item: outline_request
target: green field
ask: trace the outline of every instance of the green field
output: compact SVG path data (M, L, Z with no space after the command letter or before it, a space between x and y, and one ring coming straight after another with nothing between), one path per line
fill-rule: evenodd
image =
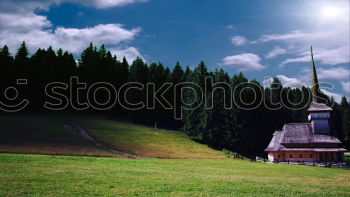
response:
M26 155L18 154L0 154L0 196L79 196L83 195L90 196L113 196L117 195L152 196L350 196L350 171L342 169L333 169L317 167L311 167L292 165L271 165L253 162L228 159L141 159L109 158L65 156Z
M110 120L103 116L73 114L28 113L0 115L0 196L114 196L118 195L133 196L350 196L350 170L292 165L267 164L240 160L227 159L222 151L214 150L203 144L196 143L180 131L160 129L156 131L152 128L123 121ZM90 142L66 125L80 125L87 134L96 141ZM126 155L132 155L134 159L126 158ZM96 142L103 145L97 147Z

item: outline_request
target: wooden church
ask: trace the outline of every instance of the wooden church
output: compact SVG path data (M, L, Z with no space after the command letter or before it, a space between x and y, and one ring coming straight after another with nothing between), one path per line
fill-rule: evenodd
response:
M265 150L268 155L268 160L272 162L287 162L285 161L296 162L300 161L309 162L338 162L343 160L343 155L347 150L342 147L342 143L335 136L330 135L334 132L330 132L329 122L331 110L333 109L322 103L320 103L317 96L319 89L318 81L313 56L312 49L311 47L312 71L312 89L313 100L308 110L308 123L286 123L282 129L274 132L271 142Z

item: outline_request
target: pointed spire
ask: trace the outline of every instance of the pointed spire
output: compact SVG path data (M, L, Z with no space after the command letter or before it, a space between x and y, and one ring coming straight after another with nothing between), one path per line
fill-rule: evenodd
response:
M317 75L314 61L312 46L309 48L311 48L311 52L312 66L312 80L311 89L313 98L313 102L318 102L318 98L317 97L319 94L319 87Z

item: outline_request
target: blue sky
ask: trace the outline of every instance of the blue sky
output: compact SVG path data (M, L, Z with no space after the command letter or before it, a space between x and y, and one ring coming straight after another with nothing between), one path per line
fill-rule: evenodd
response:
M350 75L349 0L312 0L308 1L300 0L287 1L273 0L247 0L243 1L221 0L111 0L28 0L24 1L16 0L1 0L0 5L0 45L8 44L14 52L22 40L26 40L30 49L34 51L39 47L47 47L51 45L55 48L61 47L74 53L78 59L81 51L91 41L97 44L106 44L110 50L120 58L125 55L130 61L139 55L148 62L159 61L172 68L177 60L184 66L188 65L193 67L203 59L211 70L222 67L232 75L241 71L251 79L255 78L263 83L268 84L272 76L278 76L283 83L288 86L298 86L302 83L309 84L310 80L310 44L314 47L315 58L320 81L334 84L334 89L324 89L325 92L339 100L340 95L350 95Z

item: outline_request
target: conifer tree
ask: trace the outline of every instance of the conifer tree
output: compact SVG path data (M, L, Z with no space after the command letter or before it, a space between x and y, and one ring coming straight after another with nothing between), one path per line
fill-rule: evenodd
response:
M146 84L148 81L148 70L149 72L148 65L139 57L137 57L133 62L131 66L130 67L130 72L128 81L131 82L137 82L143 85L145 85L144 86L143 90L137 90L133 89L128 92L128 98L131 103L136 103L143 102L144 106L146 103ZM128 115L131 120L148 124L152 124L152 118L151 120L149 116L147 116L147 110L145 108L135 111L133 110L129 111Z
M202 140L204 139L204 131L206 126L207 112L204 108L204 102L205 78L210 75L209 74L206 66L203 61L201 61L198 66L194 69L192 77L192 82L198 85L201 89L201 91L200 91L194 86L193 88L197 91L196 96L197 94L197 98L195 98L194 93L190 93L188 96L190 101L191 100L193 101L189 103L193 103L190 110L187 110L185 115L186 119L184 128L187 134L195 138Z
M6 45L1 48L0 49L0 88L4 88L8 86L12 81L10 81L14 79L13 60L13 58L10 53L9 50L9 49Z
M27 47L24 40L18 49L17 52L15 56L14 65L14 69L16 74L16 78L28 78L28 73L30 69L29 60L28 55L29 55Z
M213 90L206 98L208 102L213 104L212 108L207 110L208 117L206 121L206 127L204 133L204 141L206 141L213 146L219 149L228 148L230 134L232 127L232 122L230 119L230 110L225 108L231 101L231 87L222 86L221 89L217 89ZM221 83L221 82L229 84L230 80L228 74L221 69L220 70L216 70L213 74L214 83Z
M183 87L180 83L185 82L185 78L186 78L183 70L179 62L177 62L173 69L172 73L171 74L171 81L173 85L171 91L170 97L171 97L172 104L174 105L176 112L174 113L179 114L181 113L182 100L181 95L182 86ZM171 115L172 119L173 125L175 128L179 128L182 126L183 122L184 121L178 120L174 120L174 114ZM177 94L174 93L177 92Z

